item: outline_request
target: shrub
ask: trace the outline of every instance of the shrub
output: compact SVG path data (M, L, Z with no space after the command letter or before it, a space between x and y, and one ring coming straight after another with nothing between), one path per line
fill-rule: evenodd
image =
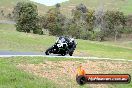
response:
M14 11L13 12L16 22L16 30L21 32L25 32L29 33L29 32L33 31L33 33L40 34L42 33L42 29L40 28L38 23L39 23L38 17L37 6L32 3L26 2L18 2L16 6L14 7Z

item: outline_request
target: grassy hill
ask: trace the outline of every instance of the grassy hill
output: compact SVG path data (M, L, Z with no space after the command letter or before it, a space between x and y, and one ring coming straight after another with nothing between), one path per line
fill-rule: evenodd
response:
M85 4L89 9L96 9L101 6L103 6L105 10L109 9L110 10L119 10L125 13L126 14L132 14L132 0L69 0L69 1L61 3L61 9L62 13L68 16L71 16L71 10L75 8L75 6L81 3ZM4 10L6 12L4 13L9 13L11 12L13 8L16 4L18 1L18 0L2 0L0 2L0 10ZM49 8L51 8L50 6L46 6L42 4L40 4L33 2L34 3L38 6L38 8L39 14L43 15L44 14L48 11ZM19 0L20 1L31 1L29 0Z
M30 0L0 0L0 11L3 10L4 10L5 15L6 14L11 13L14 7L17 3L17 2L21 1L30 2ZM48 11L47 10L51 7L48 7L44 5L38 3L32 2L33 3L37 5L39 14L44 15L42 14L46 14L44 13Z
M101 6L105 7L104 8L104 10L119 10L125 13L126 14L132 14L132 0L70 0L67 2L62 3L62 9L64 13L69 14L70 14L70 12L74 7L75 9L75 6L81 3L85 4L87 7L87 8L92 9L96 9Z

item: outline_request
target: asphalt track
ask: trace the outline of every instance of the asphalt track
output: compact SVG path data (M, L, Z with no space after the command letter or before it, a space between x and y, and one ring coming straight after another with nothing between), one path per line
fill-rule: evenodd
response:
M87 57L73 56L65 55L67 56L55 55L53 54L49 55L45 55L45 53L43 52L20 52L10 51L0 50L0 56L1 58L10 57L43 57L56 58L78 58L82 59L95 60L109 60L122 61L128 61L132 62L132 60L120 59L116 59L106 58L92 57L91 56Z

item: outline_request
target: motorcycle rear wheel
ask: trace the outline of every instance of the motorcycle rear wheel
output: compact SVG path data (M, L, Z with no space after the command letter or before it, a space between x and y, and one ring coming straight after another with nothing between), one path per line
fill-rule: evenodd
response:
M73 52L70 52L69 55L72 56L73 54Z
M64 56L67 54L63 53L60 55Z

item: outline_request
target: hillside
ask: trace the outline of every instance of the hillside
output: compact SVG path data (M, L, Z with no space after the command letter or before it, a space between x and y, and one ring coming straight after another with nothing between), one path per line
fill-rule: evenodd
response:
M101 6L103 6L105 11L106 10L108 9L111 10L119 10L125 13L126 14L132 14L132 0L69 0L69 1L61 3L61 9L62 13L68 16L72 15L71 14L71 10L75 8L75 6L81 3L85 4L87 7L87 8L92 9L96 9ZM5 10L3 11L7 14L11 12L13 8L16 4L18 1L18 0L2 0L0 2L0 11L3 10ZM45 6L45 5L33 2L34 3L38 6L38 10L40 15L42 15L46 13L47 12L49 8L52 8L49 6ZM20 1L31 1L29 0L19 0Z
M70 13L73 8L75 8L75 6L81 3L82 3L88 7L86 8L92 9L96 9L100 7L103 7L105 11L106 10L119 10L125 13L126 14L132 14L132 0L70 0L67 2L62 3L62 11L67 14L71 14Z
M18 0L0 0L0 11L3 10L5 14L11 13L13 9L13 7L17 4ZM44 5L38 3L32 2L33 3L37 5L39 14L42 14L40 15L45 14L45 12L51 7L48 7ZM30 0L20 0L18 1L23 1L30 2Z

